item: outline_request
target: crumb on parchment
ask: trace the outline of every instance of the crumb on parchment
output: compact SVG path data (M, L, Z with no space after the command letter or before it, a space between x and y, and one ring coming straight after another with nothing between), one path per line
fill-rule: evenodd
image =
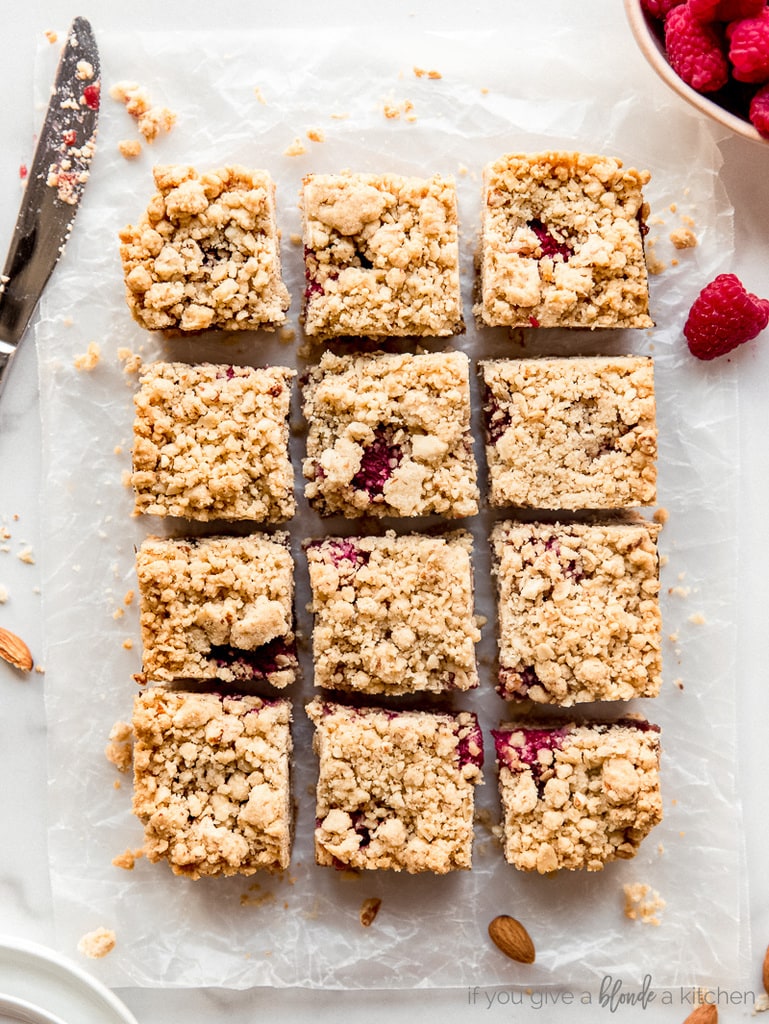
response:
M89 958L96 959L103 958L113 950L116 944L116 936L114 931L103 927L100 927L82 936L77 945L78 951Z
M670 240L675 248L679 250L696 247L698 243L697 237L691 229L684 227L673 229L669 236Z
M121 772L125 772L130 769L132 762L132 753L133 731L131 724L124 721L118 721L113 726L109 735L109 742L105 749L105 755L108 761L114 765Z
M285 149L283 155L291 157L304 155L307 151L307 150L300 138L296 137L292 143Z
M139 156L142 150L142 146L140 140L136 139L126 139L118 142L118 149L121 155L126 159L133 159Z
M31 546L25 546L18 554L18 559L24 563L31 565L35 564L35 559Z
M177 115L167 107L153 104L149 96L147 89L134 82L126 82L122 81L115 84L110 90L110 96L117 101L124 104L128 113L137 123L137 128L147 143L152 143L160 133L169 133L172 129L176 122Z
M658 892L645 883L631 883L623 886L623 890L625 902L624 913L629 920L638 920L643 924L648 924L656 926L660 926L660 919L659 915L666 905L665 900L661 898Z
M317 143L321 143L325 141L325 134L320 128L311 128L307 130L306 135L309 140Z
M136 860L140 859L144 854L143 848L131 849L127 848L124 852L113 858L112 865L120 868L124 870L133 870L135 865Z
M127 347L120 347L117 352L118 359L123 365L123 372L126 374L133 374L138 373L144 363L140 354Z
M90 342L86 352L75 357L73 364L76 369L82 371L92 371L99 363L101 354L100 347L96 342Z
M415 66L413 69L414 75L418 78L426 78L434 80L441 79L443 75L438 71L433 69L429 70Z

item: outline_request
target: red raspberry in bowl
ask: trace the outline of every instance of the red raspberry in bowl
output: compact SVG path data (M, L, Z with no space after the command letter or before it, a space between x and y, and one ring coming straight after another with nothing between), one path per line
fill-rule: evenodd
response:
M735 274L721 274L703 288L691 308L683 330L691 353L700 359L710 360L727 353L755 337L769 325L769 301L748 293Z
M716 25L698 20L693 14L689 2L673 7L666 18L664 26L666 51L670 64L683 81L701 93L716 92L728 82L729 69L722 32Z
M693 16L702 21L718 21L729 22L745 18L752 18L759 14L765 6L767 0L689 0L689 5Z
M769 138L769 83L757 91L751 101L749 112L750 119L755 128L765 137Z
M684 2L684 0L641 0L641 7L654 18L664 19L672 8Z
M733 77L740 82L759 83L769 81L769 7L765 6L759 15L733 22L727 28L727 36L729 40L729 56L733 69Z

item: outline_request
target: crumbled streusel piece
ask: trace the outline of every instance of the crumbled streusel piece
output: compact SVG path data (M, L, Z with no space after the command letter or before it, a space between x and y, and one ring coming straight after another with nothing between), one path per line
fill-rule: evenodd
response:
M102 958L109 954L116 946L116 936L115 931L100 927L82 936L77 945L78 951L89 958L96 959Z
M147 329L196 332L212 328L243 330L261 326L269 329L284 322L290 298L282 281L278 231L275 215L275 186L268 173L234 166L199 175L193 167L174 165L154 168L157 191L137 226L129 225L119 235L128 306L136 320Z

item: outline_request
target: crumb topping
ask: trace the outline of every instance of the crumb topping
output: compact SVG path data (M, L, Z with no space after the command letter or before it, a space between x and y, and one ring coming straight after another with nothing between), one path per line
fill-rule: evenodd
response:
M500 522L492 528L491 539L498 592L499 626L499 693L506 698L569 706L575 703L602 700L627 700L658 695L661 683L661 617L658 598L660 587L656 538L660 528L637 517L638 521L552 524Z
M318 338L345 336L448 336L464 331L460 292L456 187L453 179L437 175L425 180L394 175L348 174L306 176L301 197L306 280L303 312L306 334Z
M153 169L157 191L137 226L129 225L120 233L120 250L125 280L127 302L134 318L149 330L177 329L188 333L214 328L232 330L271 327L284 322L290 298L281 278L278 230L275 217L275 185L267 172L232 166L200 175L191 166L165 165Z
M134 760L135 781L133 810L145 826L145 854L150 861L167 860L174 873L196 879L206 875L252 874L259 869L284 869L289 865L291 837L291 812L289 791L290 703L284 700L267 702L255 696L223 697L219 695L150 689L135 697L133 726L136 736Z
M494 735L499 767L499 782L504 812L503 841L505 859L520 870L547 873L560 869L601 870L609 860L634 858L642 839L663 819L659 776L660 744L658 730L646 723L584 724L571 723L555 728L535 728L514 722L505 724Z
M304 412L309 424L304 474L308 481L304 495L321 514L412 516L438 513L451 517L475 515L479 509L470 423L469 358L461 352L359 356L336 356L327 351L309 374L304 389Z
M658 892L645 883L632 883L623 885L624 901L624 914L630 920L637 920L644 924L660 926L660 914L666 905L665 900L661 898Z
M472 537L462 530L445 537L414 535L396 537L393 531L382 537L329 538L305 545L312 591L314 676L316 686L369 693L396 694L466 690L479 685L474 646L481 638L473 612Z
M609 356L494 360L480 363L485 392L484 403L491 504L574 510L582 508L611 509L653 504L656 498L657 430L653 364L651 358Z
M82 936L77 945L78 951L89 958L98 959L105 957L116 947L116 935L114 931L104 927L100 927Z
M360 869L386 869L443 874L453 869L470 868L472 857L474 786L481 781L482 739L475 715L465 712L455 715L410 711L401 712L352 708L315 700L305 709L315 726L314 748L319 757L315 842L317 864Z
M215 519L282 522L294 515L293 472L288 455L288 417L293 370L282 367L257 368L210 364L155 363L145 367L135 399L135 413L132 484L135 490L137 512L161 516L178 516L205 521Z
M278 533L270 536L220 537L167 539L149 536L137 552L136 567L140 593L141 626L143 646L143 671L149 681L170 682L178 678L236 680L264 679L279 689L294 682L297 666L293 625L293 561L288 545L288 534Z
M653 323L648 314L648 283L642 242L648 210L641 191L651 178L649 172L623 167L622 161L611 157L563 152L547 152L536 154L507 154L484 168L482 227L479 261L481 300L474 309L477 316L488 326L651 327Z

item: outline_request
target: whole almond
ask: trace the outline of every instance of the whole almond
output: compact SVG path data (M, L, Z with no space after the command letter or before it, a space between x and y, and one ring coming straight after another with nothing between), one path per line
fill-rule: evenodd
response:
M361 906L359 917L361 925L365 927L370 927L379 912L382 902L381 898L369 898L364 900Z
M501 915L494 918L488 926L488 933L493 942L504 954L512 959L521 963L530 964L535 961L535 949L532 939L523 925L517 920L507 915Z
M702 1004L694 1009L686 1018L683 1024L717 1024L718 1020L718 1011L715 1004Z
M765 991L769 996L769 948L768 946L764 957L762 971L762 979Z
M30 671L33 666L33 660L28 647L22 639L7 629L0 627L0 657L22 671Z

